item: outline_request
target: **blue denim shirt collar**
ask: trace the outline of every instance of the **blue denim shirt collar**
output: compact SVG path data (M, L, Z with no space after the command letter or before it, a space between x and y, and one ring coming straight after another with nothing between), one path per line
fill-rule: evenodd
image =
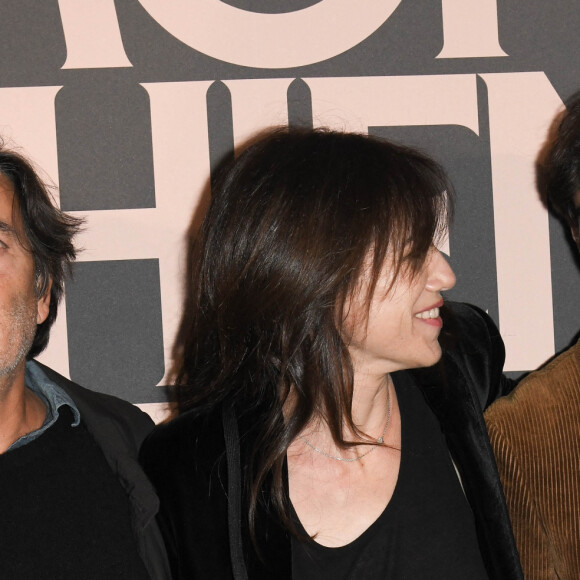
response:
M80 413L77 407L73 401L64 390L48 378L39 366L33 361L28 361L26 364L25 378L26 386L39 396L46 406L46 416L42 426L38 429L21 437L10 446L8 450L12 450L27 444L36 439L40 436L56 422L59 416L59 410L64 404L71 408L74 419L72 425L74 427L80 423Z

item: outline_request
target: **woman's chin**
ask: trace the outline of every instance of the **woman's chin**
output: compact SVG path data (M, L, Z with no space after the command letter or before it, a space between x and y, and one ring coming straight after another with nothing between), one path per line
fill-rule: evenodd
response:
M429 352L426 352L424 357L421 358L421 361L417 364L417 368L431 367L439 362L442 356L442 351L440 346L437 341L436 345L429 349Z

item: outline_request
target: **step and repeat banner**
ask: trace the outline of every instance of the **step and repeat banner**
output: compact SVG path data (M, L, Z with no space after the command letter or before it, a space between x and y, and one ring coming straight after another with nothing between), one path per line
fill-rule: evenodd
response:
M487 310L498 323L507 347L506 370L517 375L536 367L571 343L580 329L580 284L577 261L568 233L541 205L535 185L535 161L551 122L571 93L580 88L580 6L573 0L287 0L24 0L3 4L0 19L0 133L5 143L31 158L47 180L58 188L57 201L64 210L87 219L77 243L82 248L43 362L83 385L139 403L157 418L162 415L165 375L171 364L171 348L180 314L185 253L184 235L191 222L203 215L211 172L234 147L260 129L272 125L312 125L367 132L423 148L447 167L457 191L456 215L445 249L459 280L449 298L472 302Z

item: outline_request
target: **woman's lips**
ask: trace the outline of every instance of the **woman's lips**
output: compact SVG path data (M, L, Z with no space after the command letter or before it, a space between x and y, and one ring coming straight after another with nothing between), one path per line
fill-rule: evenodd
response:
M441 300L440 302L426 309L415 314L415 318L417 318L423 322L432 326L438 327L442 327L442 320L440 316L440 307L444 304Z

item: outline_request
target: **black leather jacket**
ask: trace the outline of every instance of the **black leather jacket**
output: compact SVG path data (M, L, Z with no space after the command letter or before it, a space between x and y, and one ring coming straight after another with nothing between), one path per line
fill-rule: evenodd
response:
M247 498L244 492L245 460L253 444L253 432L260 419L259 413L237 420L235 412L219 407L208 412L195 409L180 416L171 423L157 427L144 443L141 456L144 467L157 489L161 500L159 523L165 537L174 578L179 579L291 580L291 539L274 517L264 508L257 514L256 526L262 560L258 557L249 537L247 521ZM505 353L499 332L489 317L479 309L465 304L447 303L444 315L446 332L441 337L444 355L435 367L410 371L440 423L453 459L460 473L466 495L474 513L480 547L490 579L499 580L524 579L495 462L483 418L483 412L496 398L509 392L514 385L501 374Z

